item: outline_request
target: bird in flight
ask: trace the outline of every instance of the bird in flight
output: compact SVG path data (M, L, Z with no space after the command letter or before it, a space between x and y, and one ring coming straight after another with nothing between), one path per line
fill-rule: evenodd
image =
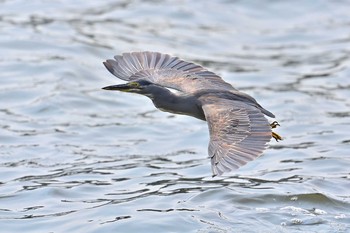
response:
M270 124L265 116L275 118L274 114L265 109L252 97L236 89L230 84L224 81L221 77L197 64L185 61L173 56L156 52L131 52L116 56L103 62L108 71L118 78L129 82L124 84L108 86L102 89L136 93L149 97L157 108L163 111L178 114L188 115L206 121L208 125L210 136L208 151L211 161L213 176L219 175L236 169L253 160L261 155L272 137L277 141L283 138L271 130L280 124L275 121Z

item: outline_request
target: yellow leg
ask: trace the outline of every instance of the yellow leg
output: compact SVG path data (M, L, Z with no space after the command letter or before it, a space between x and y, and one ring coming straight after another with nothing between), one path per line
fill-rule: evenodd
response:
M281 136L274 132L272 132L272 136L278 143L279 140L283 140L283 138Z
M272 132L272 136L276 141L283 140L283 138L281 136L274 132ZM275 121L270 124L271 128L277 128L275 127L280 126L278 122L276 121Z

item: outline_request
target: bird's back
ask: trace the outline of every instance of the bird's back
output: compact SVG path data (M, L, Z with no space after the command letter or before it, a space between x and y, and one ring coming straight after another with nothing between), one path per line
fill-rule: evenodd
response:
M196 92L196 97L199 99L205 99L209 97L214 97L229 100L238 101L255 107L261 111L264 114L268 116L273 118L276 117L272 113L261 106L254 98L247 94L239 91L237 90L233 90L225 91L227 90L222 91L218 90L204 90L197 93Z

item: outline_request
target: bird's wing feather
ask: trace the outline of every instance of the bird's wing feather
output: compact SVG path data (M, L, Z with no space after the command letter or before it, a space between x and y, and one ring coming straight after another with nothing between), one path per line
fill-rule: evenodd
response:
M200 100L202 103L204 113L209 126L210 140L208 151L211 158L212 170L214 175L220 175L224 172L227 172L236 169L261 155L271 137L271 128L267 120L259 109L255 107L236 100L232 100L224 99L213 96L203 96Z
M111 58L103 63L111 73L120 79L128 81L140 79L145 79L153 83L188 93L193 93L209 89L214 90L236 90L228 83L227 83L220 77L214 73L207 70L201 66L193 63L184 61L176 57L156 52L135 52L131 53L124 53L120 56L115 56L113 60Z

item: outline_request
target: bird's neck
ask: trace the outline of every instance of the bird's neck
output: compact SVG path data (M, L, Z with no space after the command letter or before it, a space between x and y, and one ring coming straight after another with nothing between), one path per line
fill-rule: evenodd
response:
M174 93L166 89L162 91L161 95L153 96L149 96L157 108L163 111L172 113L192 116L202 120L205 120L205 118L201 105L198 101L194 96L186 95L184 95L180 93Z

